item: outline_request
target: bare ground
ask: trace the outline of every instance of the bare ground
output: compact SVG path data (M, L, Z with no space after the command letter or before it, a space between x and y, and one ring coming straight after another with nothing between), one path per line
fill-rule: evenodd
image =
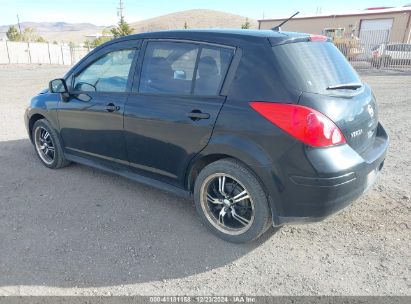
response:
M374 187L345 210L321 223L284 227L275 234L250 245L234 245L217 239L202 226L191 202L119 177L79 165L73 165L61 170L50 170L41 165L27 137L23 122L23 112L30 97L45 87L49 79L62 76L68 67L32 66L0 66L0 295L231 295L245 294L254 295L411 295L411 200L411 76L400 74L364 75L363 80L372 86L379 102L381 120L391 136L391 145L382 174Z

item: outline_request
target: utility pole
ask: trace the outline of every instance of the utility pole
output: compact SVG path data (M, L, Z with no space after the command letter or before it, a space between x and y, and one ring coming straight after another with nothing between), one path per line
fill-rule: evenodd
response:
M21 35L22 34L20 22L18 13L17 15L17 21L20 34Z
M123 0L119 0L119 7L117 9L117 15L121 18L119 19L123 19L123 11L124 9Z

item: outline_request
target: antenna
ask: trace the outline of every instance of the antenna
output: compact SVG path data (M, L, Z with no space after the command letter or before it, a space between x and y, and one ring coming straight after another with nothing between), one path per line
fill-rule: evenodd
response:
M119 0L119 7L117 9L117 14L122 20L123 16L123 11L124 9L123 0Z
M272 30L277 31L281 31L281 28L280 27L290 20L298 14L299 14L298 10L297 12L287 19L285 20L277 26L273 27Z

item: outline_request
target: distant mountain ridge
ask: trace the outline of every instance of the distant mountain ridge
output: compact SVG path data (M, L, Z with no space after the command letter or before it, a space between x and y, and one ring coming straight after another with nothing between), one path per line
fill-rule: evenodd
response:
M144 20L136 22L132 22L127 20L134 29L134 33L176 29L183 29L185 23L190 28L241 28L241 25L245 23L247 19L253 29L257 27L257 21L243 16L219 11L204 9L193 9L184 11L176 12ZM86 36L100 33L105 28L109 28L113 26L99 26L89 23L46 22L21 22L22 29L30 27L35 29L38 34L50 42L59 41L79 43L86 40ZM0 25L0 39L4 38L10 25Z
M185 22L189 28L241 28L241 25L245 23L247 19L253 29L257 27L257 21L253 19L238 15L220 11L205 9L194 9L184 11L176 12L136 22L132 22L131 25L135 30L136 33L164 30L179 29L183 29Z
M62 41L67 42L71 41L77 43L82 42L86 40L86 36L91 34L100 33L106 27L102 26L97 26L93 24L89 23L77 23L55 22L21 22L20 25L23 31L26 28L31 28L35 29L36 33L51 42L56 41L60 42ZM10 25L2 25L0 28L0 39L5 37L8 29Z

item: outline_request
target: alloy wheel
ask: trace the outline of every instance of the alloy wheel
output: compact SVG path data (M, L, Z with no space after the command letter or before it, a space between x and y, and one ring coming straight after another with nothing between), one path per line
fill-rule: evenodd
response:
M245 233L251 226L254 220L254 204L250 194L243 184L235 178L225 173L216 173L208 177L203 183L201 189L201 206L206 217L213 226L224 233L232 235L237 235Z
M36 128L34 136L35 146L38 154L42 160L44 162L49 165L53 163L55 156L55 146L53 142L53 140L49 131L42 127L37 127L39 128Z

